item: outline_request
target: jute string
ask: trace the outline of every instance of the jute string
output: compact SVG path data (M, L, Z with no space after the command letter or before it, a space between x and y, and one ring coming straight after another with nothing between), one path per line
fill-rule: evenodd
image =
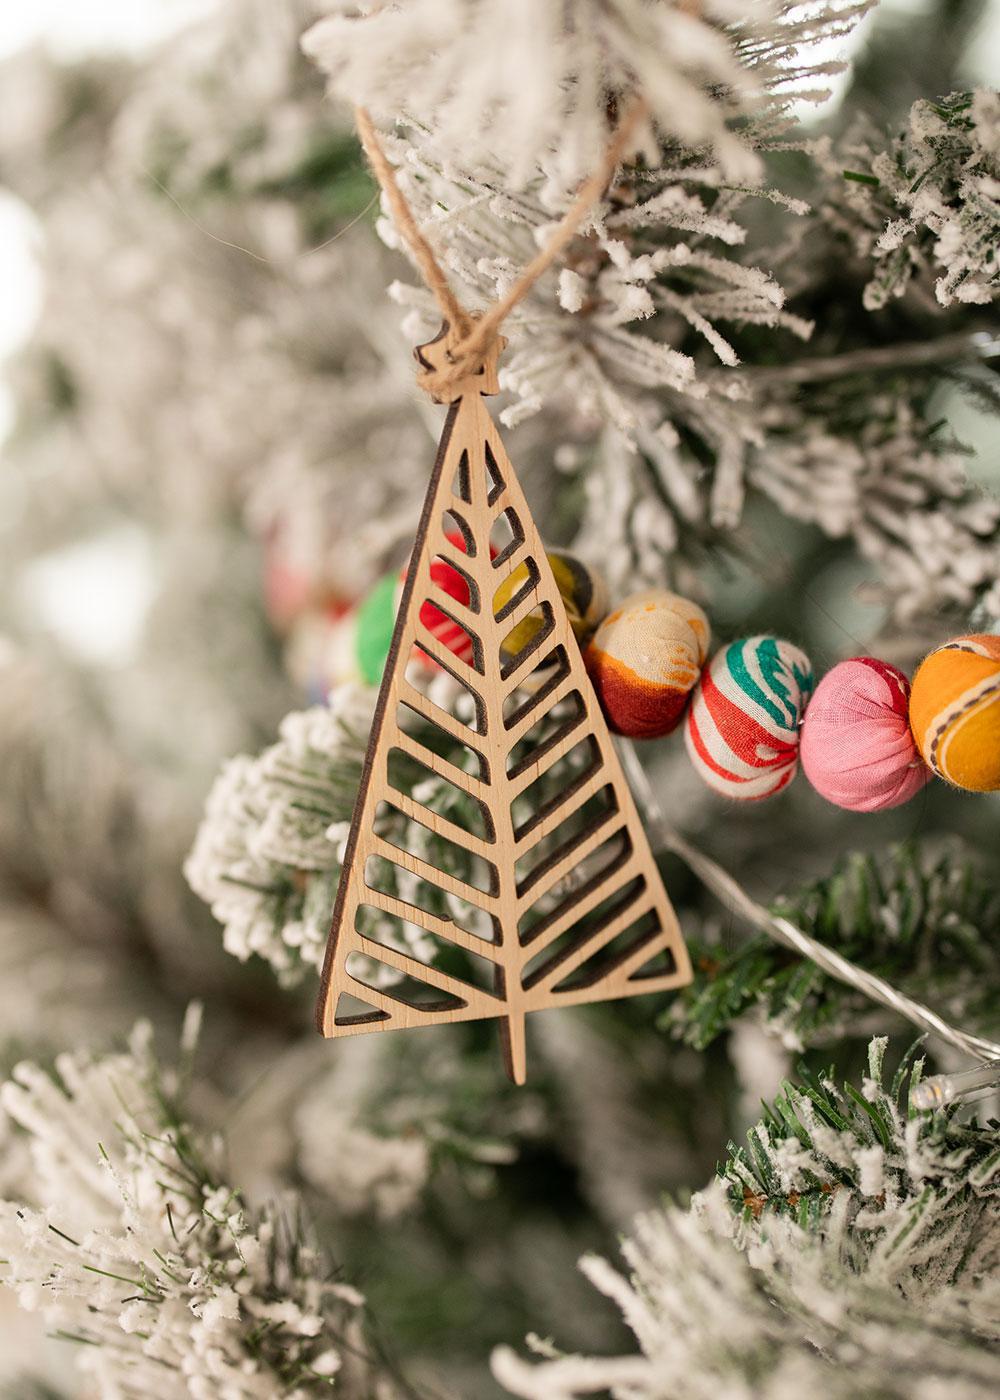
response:
M476 371L500 333L500 327L511 311L523 301L537 281L559 258L604 193L639 124L649 112L645 100L639 97L631 103L617 126L597 168L580 187L570 207L557 223L545 245L523 270L506 294L481 315L473 317L459 303L431 246L421 230L410 205L399 186L395 172L386 155L366 108L355 108L355 120L361 143L375 176L386 197L400 235L407 244L428 289L434 295L444 317L459 339L452 347L450 365L438 375L424 374L419 381L434 394Z

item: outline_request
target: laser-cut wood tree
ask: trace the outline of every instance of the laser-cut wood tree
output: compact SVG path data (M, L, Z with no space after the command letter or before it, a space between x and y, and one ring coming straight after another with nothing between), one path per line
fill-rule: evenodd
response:
M457 381L447 394L450 405L416 538L379 697L335 905L317 1012L319 1030L330 1037L484 1018L500 1020L507 1073L520 1085L526 1073L525 1016L531 1011L679 987L691 979L689 958L530 512L482 396L497 393L497 344L478 373ZM454 786L476 817L460 827L398 786L400 762L419 765ZM464 687L471 723L440 707L408 679L407 668L415 646ZM465 879L429 861L386 835L414 822L456 850ZM378 935L387 918L418 930L423 941L450 953L449 970L423 962L405 940ZM440 373L449 356L448 330L416 353L426 373ZM431 578L434 561L445 561L465 582L468 604L451 596ZM446 650L428 619L441 615L468 635L469 647ZM380 863L395 874L409 898L373 885L370 871ZM514 655L504 642L530 617L529 638ZM437 892L437 913L410 901L419 887ZM498 589L517 570L517 586L495 605ZM452 972L456 948L473 971ZM439 910L468 909L463 921Z

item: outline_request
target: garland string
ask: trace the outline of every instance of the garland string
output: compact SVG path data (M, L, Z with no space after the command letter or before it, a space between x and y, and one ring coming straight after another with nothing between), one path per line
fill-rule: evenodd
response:
M785 917L777 915L755 901L730 874L671 827L631 742L619 741L619 750L632 788L641 799L649 821L664 848L679 856L724 905L775 941L815 963L829 975L901 1016L922 1030L980 1061L1000 1060L1000 1043L974 1035L950 1024L930 1008L903 993L881 977L862 968L803 931Z

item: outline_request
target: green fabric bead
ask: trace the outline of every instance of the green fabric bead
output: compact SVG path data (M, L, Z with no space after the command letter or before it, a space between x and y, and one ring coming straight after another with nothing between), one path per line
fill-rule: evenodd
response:
M399 575L395 571L381 578L359 604L356 617L355 652L359 670L366 685L376 686L380 683L390 647L394 629L400 585Z

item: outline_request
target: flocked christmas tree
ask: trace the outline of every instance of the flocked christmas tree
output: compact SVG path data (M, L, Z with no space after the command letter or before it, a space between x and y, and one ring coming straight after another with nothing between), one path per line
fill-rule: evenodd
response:
M538 578L571 669L540 680L557 736L577 711L558 688L585 684L558 550L605 578L611 606L640 588L673 589L706 610L717 642L774 633L808 654L817 677L860 652L911 670L948 637L1000 632L996 299L1000 290L1000 99L982 71L996 10L963 0L911 14L849 1L765 6L405 0L396 6L226 0L201 24L146 55L55 61L38 50L5 64L0 179L38 218L45 289L38 327L9 370L17 414L0 473L0 1024L3 1034L0 1381L15 1396L581 1396L992 1395L1000 1312L994 1101L918 1112L909 1095L925 1075L963 1071L998 1034L996 799L932 783L899 809L858 815L825 803L802 775L766 803L728 802L700 784L678 735L641 745L634 806L692 953L692 987L601 1001L534 1018L529 1083L515 1090L499 1071L489 1019L326 1042L311 1023L396 606L419 585L411 550L444 413L415 388L411 346L432 340L441 319L355 141L351 103L370 108L406 199L462 305L474 316L510 289L597 166L628 103L649 113L585 223L504 324L494 461L516 463ZM483 736L459 658L474 629L453 574L464 571L495 634L538 619L538 593L496 603L489 550L470 556L454 516L426 548L451 568L432 636L417 636L424 610L404 607L390 675L413 703L393 772L404 806L371 828L412 857L372 873L376 904L354 930L389 956L363 965L375 994L392 1006L416 965L450 988L468 978L495 930L468 891L469 855L439 838L468 828L483 775L453 747ZM97 572L134 603L132 636L113 653L87 582ZM190 1013L180 1055L153 1055L148 1024L168 1046L193 998L207 1003L199 1051ZM551 899L571 903L593 872L567 858ZM914 1054L914 1003L945 1022ZM684 949L664 900L661 931L683 971ZM838 102L812 112L851 51Z

